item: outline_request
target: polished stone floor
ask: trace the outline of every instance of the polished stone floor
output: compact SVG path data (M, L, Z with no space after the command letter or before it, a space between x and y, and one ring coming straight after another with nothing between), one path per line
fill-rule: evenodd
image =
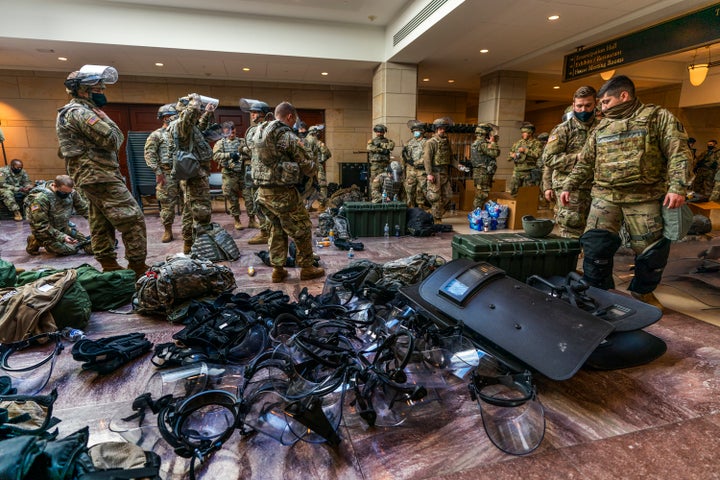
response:
M535 376L547 423L546 435L538 450L524 457L511 456L495 448L485 434L478 405L470 400L465 383L451 382L435 398L399 426L367 428L350 414L341 429L342 442L337 448L300 442L288 448L263 435L241 437L238 433L197 472L200 479L454 479L720 479L718 444L720 433L720 298L719 290L682 273L692 268L700 251L718 243L719 237L704 237L674 245L668 276L657 294L669 307L660 321L646 330L667 342L667 353L652 363L638 367L612 371L581 370L568 381L553 381L540 375ZM50 383L60 392L53 415L62 420L59 426L61 437L89 424L92 443L120 439L107 428L112 417L144 390L155 369L147 356L106 377L83 371L66 350L59 358ZM306 285L314 295L322 290L323 279L301 282L294 270L285 284L270 284L270 271L255 254L265 246L249 246L246 242L256 231L233 231L232 220L218 207L212 218L233 233L243 257L228 265L235 274L238 290L254 294L267 288L282 289L293 298ZM380 263L425 251L452 259L451 232L428 238L362 238L366 249L355 256ZM86 332L91 339L135 331L144 332L153 343L167 342L180 327L156 318L95 311ZM28 270L44 266L64 268L95 262L90 256L58 258L47 255L31 256L25 253L26 222L0 221L0 257ZM183 242L159 243L162 231L157 213L147 213L149 263L163 260L166 255L180 251ZM153 447L164 457L164 478L185 479L188 462L172 455L170 448L160 440ZM327 272L337 271L349 263L346 253L334 248L316 250ZM619 254L616 258L616 285L622 292L631 274L631 256ZM461 213L447 220L461 233L470 232ZM87 221L76 218L81 231L87 231ZM252 264L258 273L251 278L246 271Z

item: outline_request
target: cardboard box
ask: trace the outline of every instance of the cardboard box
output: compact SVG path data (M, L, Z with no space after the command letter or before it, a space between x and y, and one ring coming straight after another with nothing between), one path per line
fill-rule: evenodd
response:
M463 187L460 192L460 210L467 211L472 211L476 190L474 180L470 179L466 179ZM489 200L493 200L496 201L500 193L504 193L506 186L506 179L494 179L489 196Z
M539 197L539 186L527 186L525 187L519 187L517 195L514 197L508 193L498 193L497 204L508 206L509 212L507 224L507 228L514 230L522 229L522 217L526 215L536 215L538 209Z
M714 202L703 202L699 203L688 203L688 205L695 215L696 214L703 215L709 218L711 222L713 230L720 230L720 203Z

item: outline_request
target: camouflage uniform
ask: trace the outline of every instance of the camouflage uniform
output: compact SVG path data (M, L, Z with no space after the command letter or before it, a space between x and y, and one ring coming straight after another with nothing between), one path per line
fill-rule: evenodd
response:
M694 180L689 190L706 197L709 197L713 189L716 174L720 160L720 150L707 150L702 156L693 169L695 176Z
M159 182L156 187L156 195L157 199L160 204L160 217L162 225L166 227L171 227L174 222L177 205L182 203L180 196L180 182L172 175L173 165L173 161L169 154L166 133L166 128L163 126L150 134L146 141L144 149L144 155L145 161L149 168L154 171L156 176L160 176L164 177L164 182L161 186Z
M217 141L213 148L213 158L221 168L222 178L222 191L228 201L229 207L229 213L234 217L239 217L241 214L239 199L242 194L244 187L245 171L240 152L242 145L240 139L236 137L232 139L224 138ZM237 154L240 158L236 160L232 158L232 154Z
M26 217L31 227L31 234L28 240L28 248L34 245L36 250L39 246L44 247L47 252L62 256L71 255L77 253L77 247L64 241L67 235L81 242L86 240L86 236L69 226L70 218L74 212L84 217L88 217L88 206L85 200L74 189L67 198L61 198L51 189L52 182L46 182L30 191L25 201Z
M263 211L259 207L257 196L258 192L258 189L252 176L252 162L250 162L250 184L252 187L251 193L253 209L254 214L256 214L258 218L260 226L259 228L260 232L253 238L260 239L269 238L270 234L270 224ZM248 155L251 155L251 149L248 140L258 127L258 126L266 122L259 120L251 125L246 132L245 138ZM246 170L246 185L248 178L248 174Z
M404 185L408 208L421 207L425 205L426 187L426 174L424 164L422 158L424 145L428 140L422 136L419 138L411 138L403 148L402 156L405 166L405 181Z
M242 195L247 214L250 220L249 223L249 228L257 228L257 225L252 225L255 221L254 217L257 215L257 210L254 199L255 190L252 179L251 170L251 154L245 138L239 138L240 145L239 149L240 157L240 161L244 167L243 176L243 182Z
M390 162L390 155L395 146L393 141L382 136L377 136L369 141L368 140L367 148L370 165L370 179L374 179L381 173L385 172Z
M329 200L329 204L330 208L340 208L344 203L349 202L358 202L363 201L363 194L359 187L353 184L349 187L342 189L340 189L333 193Z
M538 169L539 160L543 152L543 147L541 142L533 137L528 139L521 139L515 142L511 148L509 160L515 163L513 171L513 175L510 182L510 193L515 196L520 186L540 185L540 178L535 179L531 172ZM524 153L519 153L518 150L522 147L526 148ZM515 158L516 151L520 156Z
M471 146L471 161L473 169L473 178L476 190L475 197L473 203L473 208L483 208L489 197L489 193L491 189L494 175L497 169L497 158L500 154L500 150L495 141L486 134L479 134Z
M635 275L628 288L632 292L643 294L651 293L660 281L669 251L670 241L663 238L663 224L660 205L667 192L685 196L690 182L691 155L687 143L687 135L679 121L668 110L652 105L643 105L636 99L617 105L605 112L605 116L590 133L573 170L566 179L563 189L572 192L593 178L591 207L584 233L580 240L584 250L583 266L584 277L591 285L602 288L612 288L612 258L620 243L619 233L623 220L629 233L631 247L635 252Z
M582 122L573 115L570 119L556 126L551 133L542 155L543 173L542 192L553 189L556 199L556 218L560 228L560 235L567 238L579 238L584 231L587 217L590 209L591 197L592 178L587 180L571 193L569 205L563 205L560 198L564 182L576 163L577 155L585 144L589 131L597 125L598 121L594 116L589 123Z
M257 200L270 225L269 253L271 266L279 268L284 267L287 259L288 245L288 236L294 240L297 248L296 264L300 267L312 267L314 260L311 240L312 232L312 223L296 187L302 176L315 176L317 169L315 163L309 158L303 144L287 125L277 119L260 125L246 138L252 151L252 177L258 187Z
M428 175L432 174L434 178L434 182L427 182L426 187L426 199L431 205L431 212L436 223L441 223L444 214L452 194L452 190L449 179L449 168L451 167L453 158L452 150L447 136L440 137L438 134L434 134L424 145L422 159L424 168Z
M303 140L306 148L317 165L317 178L319 190L319 201L322 207L326 205L328 197L327 182L326 163L332 156L331 152L324 142L317 138L316 132L310 130Z
M716 172L714 179L714 185L708 201L720 202L720 168Z
M403 193L402 195L403 184L400 182L394 182L392 173L384 172L377 176L373 181L371 187L371 199L372 203L382 203L383 199L383 192L386 192L387 197L385 201L395 201L397 195L397 201L402 201Z
M120 172L117 153L124 139L121 129L110 119L101 119L95 112L93 102L81 98L74 98L58 112L56 127L61 156L65 159L67 171L84 197L89 203L89 222L92 240L92 250L95 257L101 264L108 260L116 261L115 240L115 230L121 232L125 250L125 255L130 265L144 265L147 253L146 225L142 211L128 189Z
M200 176L182 181L181 186L184 191L184 206L182 218L182 235L186 251L192 244L197 232L203 232L211 228L211 204L209 182L210 163L212 158L212 150L203 136L200 121L204 124L209 122L207 113L201 116L201 104L199 98L193 96L186 108L182 109L177 119L172 121L165 132L169 155L172 159L176 156L177 148L175 141L176 136L181 149L187 149L192 139L193 151L200 164Z
M24 168L17 174L13 173L10 164L0 168L0 196L3 202L12 213L18 212L20 209L18 202L25 198L25 193L21 192L21 189L34 185L33 184Z

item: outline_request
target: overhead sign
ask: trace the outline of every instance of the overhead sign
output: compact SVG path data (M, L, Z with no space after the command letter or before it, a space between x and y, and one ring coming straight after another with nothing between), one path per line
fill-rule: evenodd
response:
M573 80L659 56L673 53L708 44L720 40L720 4L715 5L625 36L616 38L601 44L564 56L563 81Z

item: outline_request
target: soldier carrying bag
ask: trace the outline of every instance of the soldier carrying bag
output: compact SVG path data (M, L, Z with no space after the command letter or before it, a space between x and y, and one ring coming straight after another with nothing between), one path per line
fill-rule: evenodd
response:
M176 150L175 156L173 163L172 175L179 180L187 180L200 176L200 164L198 158L193 152L193 144L192 135L189 141L189 145L187 150L182 150L180 147L177 131L174 131L174 139Z

